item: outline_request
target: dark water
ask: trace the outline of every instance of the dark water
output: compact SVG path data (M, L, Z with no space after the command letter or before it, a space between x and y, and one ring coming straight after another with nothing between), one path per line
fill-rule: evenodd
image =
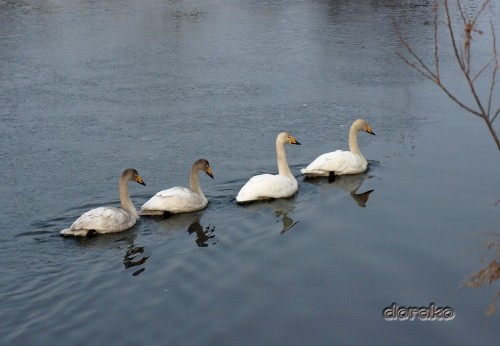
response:
M398 47L391 20L396 17L420 53L432 58L432 26L425 23L432 18L431 2L381 1L0 1L0 83L1 241L0 338L4 345L78 344L261 345L378 344L389 342L497 345L499 338L499 312L489 318L484 314L498 289L498 282L476 290L462 285L467 277L485 266L494 253L481 246L499 229L500 163L498 153L482 122L461 110L428 82L407 67L395 54ZM189 167L200 156L210 160L216 180L201 176L201 185L210 202L207 210L163 220L143 219L133 228L120 234L82 239L63 239L57 234L87 209L102 205L118 205L117 179L124 167L138 168L148 186L131 185L132 200L138 207L159 189L187 184ZM287 148L288 161L299 182L299 194L291 199L240 206L235 203L236 193L249 177L261 172L277 172L273 141L279 131L288 130L303 144ZM347 147L347 129L358 116L368 120L377 136L359 135L361 149L371 164L368 174L330 182L326 179L305 180L298 171L321 153ZM384 321L381 310L394 302L404 306L451 306L456 316L452 321ZM457 92L465 94L457 74L448 77ZM498 24L497 3L486 13ZM453 71L450 59L443 58L444 71ZM488 52L488 45L478 41L479 52ZM373 190L366 202L361 193Z

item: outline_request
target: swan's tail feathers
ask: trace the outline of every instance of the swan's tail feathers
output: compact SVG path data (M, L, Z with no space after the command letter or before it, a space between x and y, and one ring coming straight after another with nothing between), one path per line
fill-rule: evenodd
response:
M142 216L162 216L170 212L163 210L146 210L142 209L139 211L139 215Z
M306 168L304 168L300 170L302 174L312 177L322 177L320 176L326 177L324 176L328 177L329 176L331 172L319 170L310 170Z
M62 230L60 233L61 236L80 236L84 237L88 235L89 231L90 230L72 230L69 228Z

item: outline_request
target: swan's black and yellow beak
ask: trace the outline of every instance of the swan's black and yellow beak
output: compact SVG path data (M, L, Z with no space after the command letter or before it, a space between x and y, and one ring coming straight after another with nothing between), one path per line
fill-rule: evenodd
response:
M208 168L207 166L206 174L212 178L213 179L214 179L210 165Z
M293 136L290 136L290 144L301 145L301 143L296 140Z
M370 129L372 128L369 128L365 131L370 134L375 135L375 133Z
M141 176L139 175L137 175L136 180L136 182L142 185L146 186L146 185Z

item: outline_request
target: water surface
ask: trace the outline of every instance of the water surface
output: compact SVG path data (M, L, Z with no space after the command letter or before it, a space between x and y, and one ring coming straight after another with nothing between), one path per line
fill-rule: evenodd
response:
M498 315L486 317L485 312L499 285L477 289L461 286L467 277L483 267L492 254L480 246L499 230L499 155L482 122L463 111L396 57L397 43L391 22L395 16L418 51L432 59L432 2L366 1L63 1L52 1L0 2L0 157L3 174L0 223L3 282L1 287L0 334L4 344L165 344L174 345L267 344L285 345L322 344L376 344L394 340L418 344L430 339L448 344L496 344L499 338ZM63 239L58 234L86 210L101 205L118 205L117 179L123 168L136 167L148 186L130 185L133 202L139 206L158 190L188 183L189 166L201 156L210 160L216 180L201 176L201 185L210 202L207 210L165 219L143 219L124 233L81 239ZM291 199L240 206L234 201L238 190L254 174L277 171L274 144L278 131L289 130L303 145L287 147L288 161L299 182L299 193ZM361 149L371 164L368 173L331 182L326 179L305 180L299 170L321 153L347 147L348 126L359 116L368 120L377 136L359 135ZM457 316L449 322L386 322L381 310L394 302L407 306L452 306ZM465 95L449 58L441 61L457 91ZM487 14L497 22L496 2ZM485 41L478 41L480 52L487 51Z

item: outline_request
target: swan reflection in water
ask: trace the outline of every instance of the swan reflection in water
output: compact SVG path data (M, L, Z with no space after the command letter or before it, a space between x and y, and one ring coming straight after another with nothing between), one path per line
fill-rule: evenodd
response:
M330 177L304 177L304 181L308 182L313 184L320 185L325 182L325 179L329 184L326 186L331 186L342 190L350 195L360 208L365 208L368 201L370 194L375 191L373 189L360 193L358 191L364 181L373 177L373 175L369 175L368 172L352 175L344 175L338 176L330 175Z
M194 221L188 228L188 232L190 235L194 233L196 234L196 244L200 247L206 247L210 244L205 243L216 237L215 236L214 232L215 230L215 226L209 227L211 226L207 226L205 230L202 225L198 222L200 221ZM218 242L216 241L211 244L213 245Z
M467 277L463 284L468 287L475 288L480 288L486 285L491 286L493 282L500 280L500 233L493 233L491 234L487 234L490 239L484 242L481 247L485 249L489 252L493 252L493 254L489 254L488 257L493 258L488 261L482 255L481 263L485 266ZM485 316L490 316L496 314L497 305L500 298L500 290L497 290L493 296L491 302L486 309Z
M144 255L144 246L136 246L135 244L131 244L127 249L126 254L125 252L123 263L126 269L128 269L143 265L151 255L151 253ZM146 269L143 267L136 270L131 275L136 276L143 272Z
M276 222L281 221L282 225L280 232L281 235L286 232L296 225L300 221L294 221L290 216L294 211L296 204L296 194L289 198L283 198L277 199L256 201L251 203L245 204L241 204L241 206L246 208L255 212L259 212L263 208L268 208L272 210L277 219Z
M171 214L167 214L157 223L165 229L168 236L173 236L178 234L183 231L187 231L190 235L195 234L196 236L195 241L198 247L206 247L209 245L214 245L219 241L215 239L215 226L208 225L204 228L200 221L203 213L202 212Z
M151 253L144 255L146 249L142 246L135 245L138 230L136 225L134 227L119 233L100 234L96 236L96 233L89 235L86 237L74 237L68 238L67 236L64 240L77 242L80 246L87 247L108 249L117 247L121 249L123 245L126 245L126 249L122 262L126 270L133 268L136 270L132 274L133 276L137 276L145 270L144 266L146 262L151 255ZM140 266L143 268L136 268Z

